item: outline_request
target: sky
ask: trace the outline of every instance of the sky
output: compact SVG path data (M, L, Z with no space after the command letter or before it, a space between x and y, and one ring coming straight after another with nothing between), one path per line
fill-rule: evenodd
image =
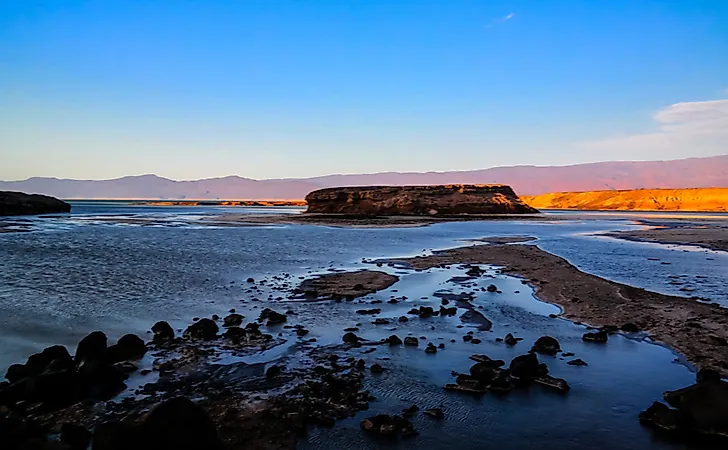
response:
M560 165L609 160L659 160L728 154L728 0L244 0L99 0L0 0L0 180L16 180L36 176L97 179L152 173L178 180L234 175L256 178L306 177L336 173L467 170L506 165Z

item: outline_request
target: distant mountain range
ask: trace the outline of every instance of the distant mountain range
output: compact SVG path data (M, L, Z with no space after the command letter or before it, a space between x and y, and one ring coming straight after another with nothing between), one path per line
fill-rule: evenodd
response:
M722 156L665 161L635 162L605 162L564 166L515 166L466 171L411 173L393 172L347 175L332 175L300 179L276 179L258 180L234 176L188 181L176 181L153 175L131 176L108 180L94 181L35 177L21 181L0 181L0 190L44 194L65 199L302 199L310 191L325 187L373 185L406 185L463 183L468 184L508 184L520 195L538 195L551 192L657 188L728 187L728 155Z

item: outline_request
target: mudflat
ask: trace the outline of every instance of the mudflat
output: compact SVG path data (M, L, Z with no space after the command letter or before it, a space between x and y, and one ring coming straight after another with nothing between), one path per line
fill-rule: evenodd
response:
M695 299L661 294L610 281L581 271L564 259L544 251L533 245L513 244L495 244L491 245L477 245L442 251L432 255L399 260L416 269L422 269L459 264L489 264L503 267L503 272L521 277L534 288L537 297L562 308L562 318L595 326L613 326L627 330L647 332L652 339L670 346L698 368L712 368L728 376L728 311L715 304L702 302Z
M728 228L712 225L706 225L702 226L676 227L665 227L643 230L616 232L606 233L607 236L638 241L673 244L695 245L713 250L728 251Z

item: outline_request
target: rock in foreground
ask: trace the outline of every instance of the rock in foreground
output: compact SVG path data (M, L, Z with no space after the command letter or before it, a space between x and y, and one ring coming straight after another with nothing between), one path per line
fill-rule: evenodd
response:
M309 193L306 198L308 205L307 213L343 214L358 215L423 215L427 216L442 215L477 214L528 214L539 212L522 202L510 187L505 185L459 185L395 186L345 187L321 189Z
M4 191L0 191L0 216L25 215L30 215L54 213L62 213L71 211L71 205L67 203L52 197L43 195L34 195L18 192Z

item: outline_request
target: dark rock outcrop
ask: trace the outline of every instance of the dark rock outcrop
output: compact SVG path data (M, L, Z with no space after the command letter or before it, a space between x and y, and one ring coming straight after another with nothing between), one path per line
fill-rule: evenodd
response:
M459 185L395 186L343 187L322 189L311 192L305 197L308 204L307 213L343 214L356 215L416 215L435 216L467 214L528 214L539 212L522 202L510 187L505 185Z
M192 339L209 340L214 340L217 336L219 329L216 323L212 319L204 318L187 327L183 335Z
M674 391L664 392L664 399L673 409L662 403L656 402L640 414L640 421L647 423L666 431L679 431L687 433L693 433L722 436L728 436L728 383L711 376L701 378L696 384Z
M95 428L93 438L93 450L125 450L131 448L148 450L159 449L197 450L201 449L212 450L220 450L224 448L218 437L215 425L206 412L188 398L178 397L163 403L150 412L141 424L129 424L121 422L107 422Z
M554 355L561 351L559 342L554 338L550 336L543 336L538 338L530 351L549 355Z
M154 342L159 343L167 341L174 339L175 335L174 330L168 322L164 321L159 321L153 325L152 330L154 334Z
M33 195L20 192L0 191L0 216L26 215L30 215L71 212L71 205L53 197L42 195Z

